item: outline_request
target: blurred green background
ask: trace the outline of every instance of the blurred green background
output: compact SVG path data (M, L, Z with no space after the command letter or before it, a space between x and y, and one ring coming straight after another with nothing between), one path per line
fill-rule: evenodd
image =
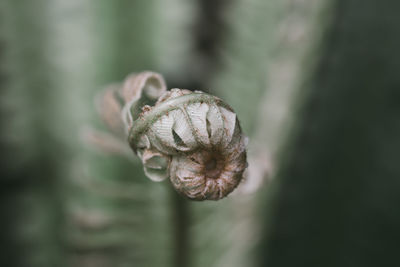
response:
M174 267L227 266L400 266L400 52L400 2L392 0L108 0L0 0L0 118L1 176L0 215L1 239L0 266L44 267L61 266L87 267L170 266ZM215 202L191 202L177 195L168 182L154 183L144 176L141 165L133 161L100 153L83 142L80 133L87 126L103 127L94 108L94 96L108 84L122 81L129 73L150 70L163 74L169 86L209 92L222 98L234 108L249 139L249 176L244 187L225 199Z

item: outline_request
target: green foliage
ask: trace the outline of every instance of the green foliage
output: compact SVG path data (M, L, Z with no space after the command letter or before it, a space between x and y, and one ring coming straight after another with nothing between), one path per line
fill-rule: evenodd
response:
M27 1L2 1L0 9L1 25L0 33L1 53L0 69L1 73L1 137L2 149L1 153L2 165L1 185L2 193L2 233L4 231L1 262L1 266L52 266L59 261L59 251L57 230L60 212L56 183L60 177L58 169L61 163L62 157L56 156L60 146L54 136L51 122L58 111L52 108L55 97L51 89L55 83L53 78L49 73L54 68L47 55L48 44L47 39L49 28L46 22L46 17L40 14L46 10L45 0L34 3Z
M347 1L333 1L332 19L316 54L317 68L306 77L302 87L310 93L296 117L297 125L287 146L278 177L268 231L264 237L263 266L398 266L397 260L399 231L397 226L400 220L397 204L400 200L398 195L400 169L396 161L399 149L399 108L398 104L400 79L398 74L399 60L397 50L400 45L398 30L400 23L396 11L400 7L397 1L384 2L351 0Z
M245 132L250 133L254 132L256 125L256 120L258 112L259 102L265 91L266 85L266 73L268 61L274 41L272 37L275 32L276 23L282 4L277 1L252 1L238 1L231 7L231 11L227 16L227 27L231 34L227 39L220 50L222 57L222 67L219 73L214 78L210 87L218 93L233 107L238 114Z

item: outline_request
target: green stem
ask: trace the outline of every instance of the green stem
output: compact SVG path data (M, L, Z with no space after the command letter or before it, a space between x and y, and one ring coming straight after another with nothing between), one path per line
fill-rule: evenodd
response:
M188 201L178 194L173 190L171 190L172 206L174 216L172 225L174 229L173 230L175 234L175 239L174 262L173 266L178 267L185 267L189 266L189 253L190 249L189 234L189 222L190 222Z

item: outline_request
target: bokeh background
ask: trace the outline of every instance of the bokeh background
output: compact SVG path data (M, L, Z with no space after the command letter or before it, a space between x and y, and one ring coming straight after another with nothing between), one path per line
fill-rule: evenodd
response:
M400 2L394 0L36 0L0 0L0 127L1 164L0 227L1 231L0 266L44 267L61 266L87 267L170 266L174 267L315 266L400 266ZM225 199L215 202L191 202L177 195L168 182L153 183L143 175L142 166L134 161L101 153L83 142L80 133L86 126L103 127L94 109L93 96L108 84L122 81L129 73L150 70L164 74L169 88L176 87L209 92L222 98L234 108L250 141L248 186Z

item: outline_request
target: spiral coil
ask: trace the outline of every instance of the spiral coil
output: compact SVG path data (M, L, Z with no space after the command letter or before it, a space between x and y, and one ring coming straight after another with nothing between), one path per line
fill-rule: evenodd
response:
M146 175L153 181L161 181L169 177L176 190L188 198L195 200L217 200L226 196L236 188L242 179L243 173L247 166L246 155L247 138L243 135L236 115L230 106L217 97L198 91L193 92L185 89L173 89L166 91L165 83L161 75L151 72L145 72L129 76L122 86L110 87L101 97L101 112L105 122L115 132L121 132L123 128L131 147L142 161Z

